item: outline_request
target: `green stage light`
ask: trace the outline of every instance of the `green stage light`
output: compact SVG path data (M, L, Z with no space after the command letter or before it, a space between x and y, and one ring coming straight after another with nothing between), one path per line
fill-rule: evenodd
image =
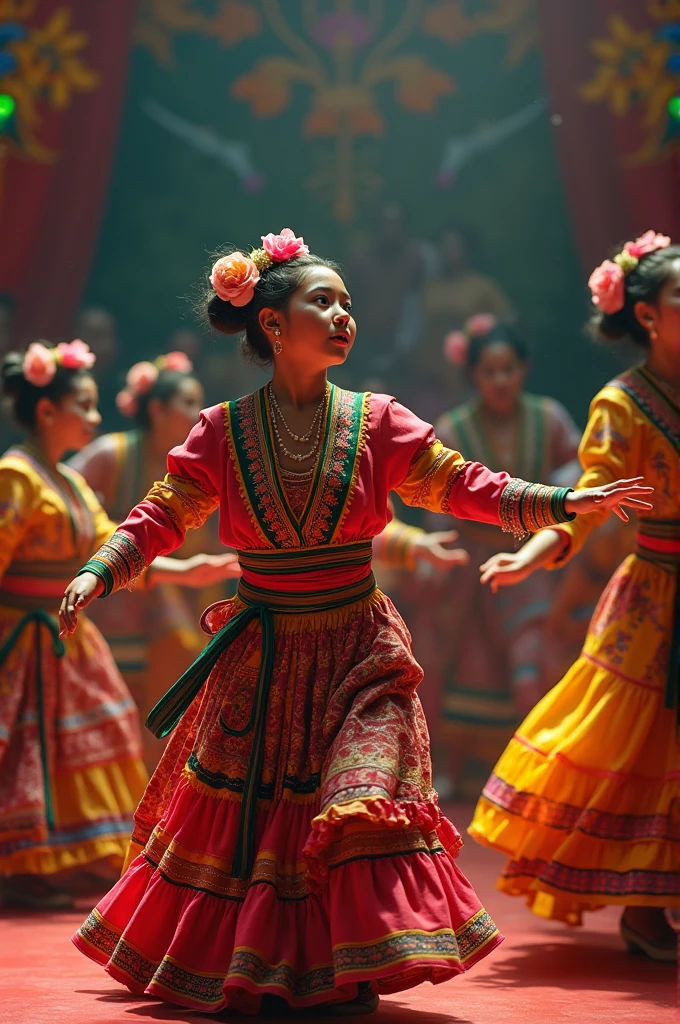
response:
M0 125L11 117L14 113L16 106L14 98L8 94L0 94Z
M668 107L669 116L675 120L680 120L680 94L674 96L669 100Z

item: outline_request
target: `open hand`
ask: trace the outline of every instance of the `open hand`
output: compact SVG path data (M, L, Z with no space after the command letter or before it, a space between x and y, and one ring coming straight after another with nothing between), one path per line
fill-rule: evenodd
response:
M520 551L495 554L480 567L480 583L485 584L490 583L491 591L495 594L500 586L510 586L521 582L532 574L536 566L530 558L523 554L523 549L518 550Z
M598 487L575 490L565 498L565 510L569 513L586 514L603 509L609 509L622 520L626 522L630 519L623 506L644 512L653 508L652 504L642 498L653 493L653 487L643 485L644 477L640 476L635 478L620 480Z
M458 538L458 533L453 530L424 533L412 542L413 552L417 561L428 563L441 570L446 570L458 565L466 565L469 561L469 555L464 549L446 547L445 545L453 544Z
M68 585L62 600L59 612L60 637L73 633L77 625L79 611L83 609L104 591L104 582L97 576L89 571L78 576Z

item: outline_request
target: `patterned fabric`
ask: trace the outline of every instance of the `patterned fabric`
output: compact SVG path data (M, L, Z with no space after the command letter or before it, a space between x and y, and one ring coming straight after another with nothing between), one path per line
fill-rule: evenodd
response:
M64 589L74 574L74 566L111 535L114 527L81 477L71 471L44 466L35 452L17 448L0 459L0 647L4 647L0 676L0 872L49 874L106 857L122 865L132 824L132 814L147 780L139 757L140 741L134 705L99 632L84 616L65 646L55 640L58 630L54 614ZM63 562L54 562L55 552L62 553Z
M356 395L333 388L324 428L323 471L311 484L303 511L296 516L278 471L265 392L205 412L183 447L170 453L166 482L156 485L118 530L148 562L182 542L185 532L219 505L221 539L238 550L244 573L237 598L208 608L202 627L214 636L236 624L207 679L187 706L167 695L177 724L136 815L129 869L75 937L76 944L131 988L198 1009L236 1008L256 1013L264 991L282 995L295 1007L354 997L358 982L369 980L385 992L455 976L492 950L501 938L454 862L461 837L440 814L432 784L428 737L416 689L423 675L411 652L408 631L389 600L374 587L370 567L371 541L388 522L388 492L449 509L497 524L501 494L509 479L442 447L428 426L386 396Z
M562 680L530 713L501 757L479 803L470 832L477 840L502 850L511 858L498 883L505 892L523 896L537 915L580 924L583 912L610 904L680 907L680 828L677 815L678 770L674 711L664 706L673 631L678 568L646 554L628 556L605 588L590 625L581 655ZM680 413L658 381L650 388L648 371L633 370L614 381L595 398L580 452L584 473L579 486L599 486L614 479L641 476L655 488L653 511L640 526L649 544L668 543L669 523L680 520L680 466L675 438L680 437ZM568 554L578 551L592 528L607 515L599 512L558 528L566 535Z

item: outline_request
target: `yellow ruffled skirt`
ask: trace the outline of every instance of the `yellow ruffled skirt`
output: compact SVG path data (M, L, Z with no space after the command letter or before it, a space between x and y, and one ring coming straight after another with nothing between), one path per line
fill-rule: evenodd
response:
M581 656L558 685L532 711L514 735L484 789L469 830L474 839L509 856L497 886L507 894L523 896L534 914L579 925L584 912L608 905L680 907L680 779L675 712L664 707L676 579L674 573L631 555L612 578L596 609Z

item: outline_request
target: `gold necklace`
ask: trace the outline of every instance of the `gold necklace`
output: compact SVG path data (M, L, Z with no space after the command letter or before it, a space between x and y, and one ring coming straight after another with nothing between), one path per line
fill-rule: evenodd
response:
M287 423L274 393L271 380L268 385L268 390L270 401L286 431L292 439L299 443L309 443L315 428L317 420L325 404L328 391L328 383L320 403L316 410L309 429L305 434L299 435L293 432Z
M284 443L279 430L275 411L272 405L270 408L273 428L276 440L283 454L296 462L302 462L310 459L316 455L320 446L323 422L323 418L319 420L316 435L311 450L307 453L301 454L291 452Z

